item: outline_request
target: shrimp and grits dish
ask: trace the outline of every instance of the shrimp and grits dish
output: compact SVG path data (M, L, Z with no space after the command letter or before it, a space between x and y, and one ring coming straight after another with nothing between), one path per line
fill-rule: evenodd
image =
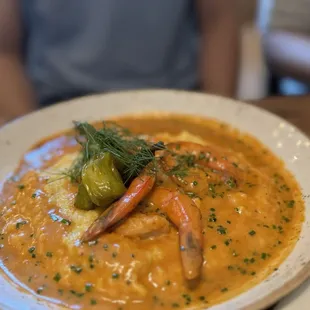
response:
M17 284L27 288L30 293L65 308L80 309L138 310L151 309L206 309L240 294L259 283L276 270L292 250L299 236L304 218L304 207L299 186L294 178L285 168L283 163L257 140L217 121L180 115L156 115L114 118L95 124L75 121L73 129L39 141L23 157L16 171L4 182L0 197L0 258L3 269Z

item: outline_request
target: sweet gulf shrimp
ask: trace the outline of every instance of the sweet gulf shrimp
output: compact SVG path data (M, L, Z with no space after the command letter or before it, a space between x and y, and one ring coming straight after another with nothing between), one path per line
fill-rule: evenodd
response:
M179 246L182 266L185 279L189 281L200 279L203 260L203 246L202 219L200 210L195 203L182 189L183 184L180 180L178 175L173 173L173 170L185 165L189 170L196 165L213 169L220 172L224 178L234 176L235 168L227 159L223 159L216 151L210 148L196 143L185 142L167 144L166 150L156 151L156 162L151 163L145 167L141 174L132 181L124 195L101 214L98 218L89 228L82 237L82 241L89 241L94 239L103 233L108 231L132 212L145 197L164 212L177 229L179 236ZM176 188L167 188L157 181L164 178L169 178L176 184Z

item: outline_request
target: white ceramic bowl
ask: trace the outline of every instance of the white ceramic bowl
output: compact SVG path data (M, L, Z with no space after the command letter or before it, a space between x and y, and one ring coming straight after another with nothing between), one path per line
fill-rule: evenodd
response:
M160 111L194 115L218 119L254 136L267 146L286 163L286 167L294 174L302 189L306 205L306 219L302 230L300 239L293 251L278 270L257 286L226 302L212 307L213 310L234 309L261 309L273 303L301 284L309 276L310 266L310 201L308 197L310 193L310 141L306 136L293 126L280 118L253 106L219 97L196 93L176 91L150 90L148 91L134 91L86 97L60 104L35 112L4 127L0 130L0 180L4 179L16 166L22 155L29 147L40 139L68 128L72 127L72 120L82 120L93 121L126 114ZM56 308L55 304L49 306L47 301L40 301L10 283L6 277L0 275L0 309L22 309L37 309Z

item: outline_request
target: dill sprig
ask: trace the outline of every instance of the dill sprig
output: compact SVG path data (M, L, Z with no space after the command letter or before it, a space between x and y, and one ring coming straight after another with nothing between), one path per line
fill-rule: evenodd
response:
M105 121L102 128L98 130L87 122L74 122L75 128L77 132L77 141L82 147L82 151L66 174L75 182L80 182L80 180L82 169L85 163L104 152L109 152L115 160L116 165L121 174L124 181L126 183L138 175L146 165L155 160L155 156L154 152L165 148L164 144L161 142L151 145L146 141L133 134L127 129L112 123L107 124Z

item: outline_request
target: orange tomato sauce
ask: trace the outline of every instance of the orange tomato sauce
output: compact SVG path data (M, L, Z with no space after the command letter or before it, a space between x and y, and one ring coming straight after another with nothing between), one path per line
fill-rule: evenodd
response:
M74 213L60 207L62 191L58 192L59 204L55 203L46 190L49 174L41 175L64 156L76 152L79 148L70 132L51 137L37 144L26 154L12 177L5 182L0 197L0 258L8 273L13 274L17 280L27 286L31 292L41 298L51 298L57 303L70 308L105 309L138 309L207 308L241 293L260 282L276 269L290 252L298 239L303 220L304 208L300 190L295 179L285 168L282 162L253 137L243 134L217 121L173 115L159 116L128 117L117 119L117 123L128 128L135 133L161 138L159 133L166 132L174 136L184 130L220 148L233 159L240 182L237 187L219 183L210 177L191 175L188 189L201 212L203 224L204 248L204 259L201 281L195 288L189 287L183 276L177 230L159 209L145 201L134 214L114 231L104 234L94 242L81 245L78 241L80 233L78 225L91 214L95 218L100 211L81 211ZM66 195L62 203L72 202L78 189L66 178L63 184ZM149 225L160 225L160 232L153 235L143 234ZM171 187L171 180L161 185ZM135 230L142 231L140 236Z

